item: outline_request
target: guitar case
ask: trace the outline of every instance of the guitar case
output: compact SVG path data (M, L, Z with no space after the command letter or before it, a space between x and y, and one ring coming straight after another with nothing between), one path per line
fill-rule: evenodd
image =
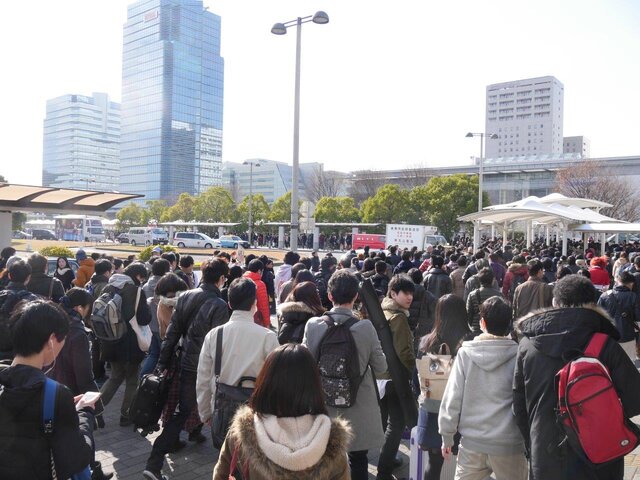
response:
M394 348L392 334L387 320L384 314L379 301L378 296L370 279L365 279L360 285L360 297L368 313L369 319L376 330L388 365L388 370L399 398L401 407L405 418L405 425L410 429L417 425L418 415L418 407L412 389L410 375L398 357Z

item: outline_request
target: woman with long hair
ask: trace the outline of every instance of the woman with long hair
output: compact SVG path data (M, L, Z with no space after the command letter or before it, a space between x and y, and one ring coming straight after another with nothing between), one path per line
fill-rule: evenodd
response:
M58 257L56 263L56 269L53 276L61 281L65 291L66 291L73 287L72 283L75 278L75 275L66 257Z
M289 295L286 302L279 305L277 312L278 324L279 325L278 338L280 344L290 343L302 343L305 326L308 320L313 317L322 315L325 311L320 299L316 284L312 281L305 281L297 284ZM305 271L310 273L307 269L298 273Z
M431 333L423 337L420 343L419 354L433 353L437 355L445 344L448 351L454 357L463 341L472 338L472 333L469 328L465 303L461 298L453 294L447 294L440 298L436 304L434 328ZM424 480L439 480L444 460L441 451L442 439L438 431L438 414L441 401L420 397L420 412L418 424L419 435L418 442L421 449L428 450L429 458L429 464L425 474ZM457 445L459 438L457 434L453 453L457 453Z
M255 480L287 479L304 480L321 480L325 479L346 480L351 478L347 457L347 450L351 435L351 430L347 422L340 418L332 419L328 416L318 368L315 359L304 345L286 344L279 347L268 356L257 378L255 388L247 406L241 407L234 417L214 470L213 480L226 480L237 472L242 472L244 478Z

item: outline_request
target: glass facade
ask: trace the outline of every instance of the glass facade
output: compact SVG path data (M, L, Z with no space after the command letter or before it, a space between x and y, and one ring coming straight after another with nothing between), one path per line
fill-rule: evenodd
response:
M163 199L172 202L182 193L196 194L222 182L222 132L224 64L220 52L220 17L204 9L202 0L142 0L129 6L127 22L124 28L122 99L121 178L121 191L144 194L144 200Z
M62 96L47 101L43 133L43 166L42 185L51 187L85 189L108 191L119 191L119 179L120 104L110 101L107 93L94 93L92 97L72 94Z

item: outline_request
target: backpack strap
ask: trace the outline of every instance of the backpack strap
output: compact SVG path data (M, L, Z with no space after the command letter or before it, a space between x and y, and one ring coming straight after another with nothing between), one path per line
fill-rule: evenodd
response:
M607 334L597 332L599 333L594 333L589 342L589 343L584 351L584 355L589 357L598 358L600 355L608 338Z
M53 432L54 413L55 405L55 398L58 384L53 380L46 377L44 386L43 407L42 415L44 431L45 435L50 436Z
M222 327L218 329L216 336L216 348L215 361L214 372L216 379L216 383L220 374L221 368L222 349L223 331Z
M57 476L53 454L53 451L51 447L51 440L53 432L55 401L58 383L49 378L45 378L43 401L43 427L44 435L49 444L50 454L49 452L50 459L51 479L57 480Z

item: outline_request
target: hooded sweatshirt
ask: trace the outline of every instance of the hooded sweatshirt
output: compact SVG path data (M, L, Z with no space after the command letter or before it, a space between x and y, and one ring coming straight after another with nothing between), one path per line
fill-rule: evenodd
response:
M513 400L512 388L513 376L518 345L512 339L486 334L482 334L472 341L464 342L458 352L451 375L447 383L439 413L439 431L442 436L445 448L453 446L455 433L459 431L462 436L461 443L464 447L474 452L492 455L508 455L524 453L524 443L511 409Z

